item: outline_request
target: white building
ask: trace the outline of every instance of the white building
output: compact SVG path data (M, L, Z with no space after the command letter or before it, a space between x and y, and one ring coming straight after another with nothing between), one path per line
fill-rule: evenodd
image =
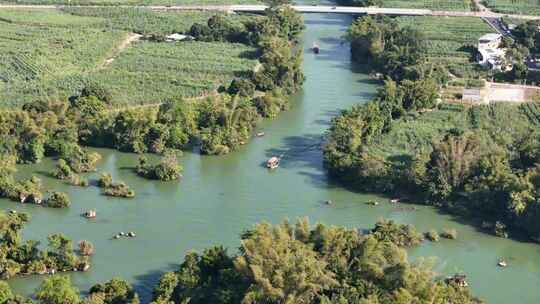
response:
M491 69L495 69L499 70L506 69L505 64L505 59L506 49L499 47L502 41L502 35L497 33L490 33L484 35L479 38L478 43L478 50L479 54L478 59L478 63L483 66Z
M187 40L193 40L193 37L191 36L178 33L173 33L173 34L166 36L165 42L171 42Z

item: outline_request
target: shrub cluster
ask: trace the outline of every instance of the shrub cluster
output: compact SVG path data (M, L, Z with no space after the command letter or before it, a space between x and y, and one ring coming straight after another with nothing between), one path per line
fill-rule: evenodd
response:
M102 173L98 181L98 186L102 188L102 193L107 196L121 197L126 198L132 198L135 196L135 192L129 188L129 186L123 182L114 183L110 173Z
M28 241L23 241L21 235L21 231L30 218L24 213L8 213L0 212L0 243L2 255L0 261L0 278L7 279L20 274L40 274L78 270L87 270L90 265L87 257L75 255L73 248L72 242L62 234L53 234L48 237L48 247L42 250L38 247L39 242L30 240Z
M357 231L339 227L330 227L320 224L311 229L307 220L301 220L294 224L286 222L280 225L259 224L253 229L243 233L239 253L231 255L221 246L206 249L202 254L188 253L177 271L164 274L154 291L154 304L172 303L179 304L188 301L195 304L202 303L405 303L417 302L473 304L481 302L474 298L467 287L461 287L451 281L446 282L435 278L425 265L416 265L408 263L406 251L391 241L395 239L401 242L402 238L380 239L375 234L361 235Z
M163 156L158 164L153 165L148 163L148 159L142 155L139 159L139 163L136 169L137 175L150 179L165 181L175 180L180 178L182 169L177 160L176 155L172 152L168 152Z

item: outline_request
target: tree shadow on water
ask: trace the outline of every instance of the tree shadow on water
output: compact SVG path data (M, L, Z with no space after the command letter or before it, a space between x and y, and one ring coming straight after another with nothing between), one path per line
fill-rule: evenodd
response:
M266 150L265 155L269 158L273 156L282 156L280 167L286 169L300 169L299 174L303 176L308 177L310 181L314 186L322 188L331 188L340 186L336 181L328 176L326 171L323 166L323 156L324 136L320 134L306 134L299 136L290 136L283 139L284 145L280 148L274 148Z
M167 272L177 270L179 266L178 264L168 264L164 269L160 270L154 270L144 274L136 276L134 281L133 286L135 290L138 294L140 298L140 303L150 303L152 299L154 287L157 285L162 275Z

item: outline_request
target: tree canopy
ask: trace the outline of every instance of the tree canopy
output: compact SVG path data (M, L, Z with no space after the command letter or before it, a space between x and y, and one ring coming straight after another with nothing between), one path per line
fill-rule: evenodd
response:
M408 263L406 252L393 237L382 237L382 228L376 228L372 234L363 235L356 230L319 224L312 228L306 218L293 224L287 221L275 226L265 223L259 224L241 235L241 246L237 254L231 255L221 246L206 249L202 254L189 253L177 271L164 274L154 292L154 303L300 303L479 303L466 288L451 282L446 283L436 278L426 265ZM392 228L387 235L400 235L399 229ZM383 225L394 225L387 222Z

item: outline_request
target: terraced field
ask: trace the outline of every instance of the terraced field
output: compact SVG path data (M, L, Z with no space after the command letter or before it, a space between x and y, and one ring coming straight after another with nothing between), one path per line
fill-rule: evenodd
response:
M540 15L540 1L536 0L482 0L486 5L494 11L505 13L521 14L534 15Z
M453 74L461 78L475 78L479 72L475 67L473 62L471 46L475 46L479 37L486 33L494 32L491 28L479 18L461 17L444 18L436 17L398 17L400 24L419 29L425 36L427 40L428 52L430 58L434 63L446 65Z
M111 89L120 102L153 103L172 95L193 96L210 91L222 84L228 83L232 78L253 68L255 61L243 57L251 51L243 46L230 44L189 42L172 44L141 41L123 51L113 63L102 68L104 62L114 54L116 49L131 31L146 34L166 34L185 31L195 22L204 22L210 17L211 13L158 13L140 9L118 10L110 8L102 11L77 11L78 15L52 10L41 11L7 10L0 11L0 105L5 106L16 106L40 98L54 98L76 94L89 81L99 80L102 85Z

